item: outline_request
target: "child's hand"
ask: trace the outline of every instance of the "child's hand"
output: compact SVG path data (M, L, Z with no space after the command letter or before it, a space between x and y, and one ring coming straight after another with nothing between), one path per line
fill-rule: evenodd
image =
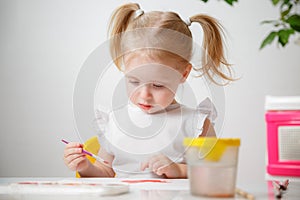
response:
M186 176L186 166L183 164L174 163L174 162L164 155L160 154L152 157L146 162L141 164L141 170L143 171L147 168L148 168L154 172L155 174L160 175L158 176L164 175L168 178L185 178Z
M68 144L67 144L64 150L64 161L66 165L70 170L79 172L88 168L89 164L89 162L84 153L82 153L82 151L83 145L79 143L71 142Z

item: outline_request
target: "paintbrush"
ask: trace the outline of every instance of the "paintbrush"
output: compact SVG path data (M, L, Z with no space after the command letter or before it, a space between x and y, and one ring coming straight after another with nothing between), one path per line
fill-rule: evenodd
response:
M251 200L255 200L255 196L249 193L238 188L236 188L235 191L235 193L239 195L240 196L244 197L246 199Z
M103 163L107 165L108 164L110 163L107 161L106 161L100 157L90 152L83 149L82 148L82 153L83 153L90 156ZM69 142L63 139L61 141L66 144L69 144Z

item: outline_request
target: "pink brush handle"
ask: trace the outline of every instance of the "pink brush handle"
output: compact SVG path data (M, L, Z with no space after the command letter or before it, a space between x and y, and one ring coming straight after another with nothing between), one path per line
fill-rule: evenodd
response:
M83 149L82 148L82 153L83 153L92 157L93 157L98 160L105 163L106 164L107 164L109 163L98 156L96 156L96 155L89 152ZM69 144L69 142L63 139L61 141L66 144Z

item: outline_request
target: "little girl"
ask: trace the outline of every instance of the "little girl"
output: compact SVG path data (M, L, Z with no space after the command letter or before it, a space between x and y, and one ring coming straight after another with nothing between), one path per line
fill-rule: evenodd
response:
M213 125L217 113L212 103L208 98L201 102L196 109L189 108L176 102L175 97L178 86L186 81L192 69L201 72L214 82L216 76L226 81L232 81L231 77L225 74L222 70L224 66L230 73L230 67L224 57L221 25L212 17L201 14L190 17L186 20L182 20L175 12L143 12L138 4L130 3L122 6L114 11L110 24L110 44L111 54L115 64L125 75L125 79L129 101L124 105L113 109L110 113L97 112L97 118L101 121L99 125L101 132L99 139L101 145L99 156L110 163L106 164L98 162L91 164L82 152L82 145L78 143L69 143L64 150L64 162L72 170L78 171L82 177L125 177L136 175L171 178L187 178L187 167L183 155L185 150L182 144L184 137L195 137L216 136ZM193 46L192 34L189 28L192 23L199 23L202 27L204 35L203 46L202 65L199 70L192 66L191 61Z

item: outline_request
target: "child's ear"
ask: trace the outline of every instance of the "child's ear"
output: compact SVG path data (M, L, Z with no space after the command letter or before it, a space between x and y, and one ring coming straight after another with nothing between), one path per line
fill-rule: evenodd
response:
M191 71L192 67L193 66L189 63L185 68L186 69L182 72L182 76L181 83L185 82Z

